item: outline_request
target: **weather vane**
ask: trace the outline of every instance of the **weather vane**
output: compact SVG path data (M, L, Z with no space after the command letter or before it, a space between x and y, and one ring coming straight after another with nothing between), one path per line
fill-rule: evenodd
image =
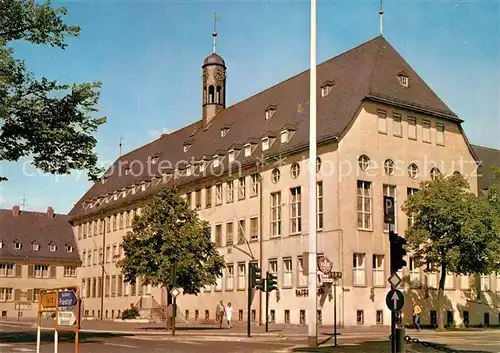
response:
M212 35L213 35L213 53L216 53L216 39L217 33L216 28L216 24L219 20L220 18L215 12L214 14L214 19L213 17L214 23L214 27Z

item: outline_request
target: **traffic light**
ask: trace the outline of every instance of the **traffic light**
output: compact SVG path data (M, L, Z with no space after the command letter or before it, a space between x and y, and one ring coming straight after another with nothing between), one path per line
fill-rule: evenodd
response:
M407 243L405 239L392 231L389 232L390 249L391 273L397 272L403 267L407 265L406 261L403 259L407 252L404 247Z
M255 266L250 266L250 286L251 288L260 287L262 282L262 277L261 270L259 267Z
M277 289L277 279L276 275L273 274L268 272L267 275L267 279L266 292L271 292L276 289Z

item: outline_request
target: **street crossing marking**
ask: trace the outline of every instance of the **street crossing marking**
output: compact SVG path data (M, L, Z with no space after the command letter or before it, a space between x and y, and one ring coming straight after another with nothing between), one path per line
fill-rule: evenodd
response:
M120 347L129 348L138 348L140 347L130 345L114 343L110 343L106 342L103 344L107 345Z

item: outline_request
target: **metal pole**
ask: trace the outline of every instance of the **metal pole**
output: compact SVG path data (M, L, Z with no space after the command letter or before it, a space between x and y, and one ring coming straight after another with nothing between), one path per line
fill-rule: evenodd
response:
M396 321L396 315L394 311L391 311L391 351L392 353L396 353L396 339L395 335ZM389 223L389 234L393 231L394 227L392 223ZM391 283L391 289L395 289L394 288ZM391 270L391 274L392 276L392 272ZM392 259L389 260L392 261Z
M334 281L334 347L337 347L337 307L336 302L337 304L336 293L336 288L337 284L335 279Z
M247 309L247 337L251 337L251 304L252 290L251 286L252 268L250 264L249 266L248 284Z
M268 332L269 316L269 293L267 289L268 273L268 271L266 271L266 275L264 285L264 287L266 291L265 313L266 320L265 327L265 332Z
M317 276L317 242L316 235L317 225L315 221L317 217L316 210L316 195L317 191L316 172L317 144L316 131L317 97L316 80L317 82L316 71L316 0L311 0L310 47L310 111L309 134L309 223L309 254L308 263L309 301L308 330L308 345L311 347L317 347Z
M38 303L37 322L37 344L36 353L40 353L40 349L41 333L41 294L39 294L38 297Z
M175 336L176 322L176 296L174 296L173 301L173 307L172 314L173 312L172 319L172 336Z
M102 240L102 249L103 247L102 253L101 274L101 287L100 291L101 291L100 312L100 320L103 320L104 310L104 297L105 283L104 285L105 279L105 266L104 268L106 245L106 223L104 218L102 218L100 222L104 221L105 222L104 227L104 231L102 235L103 239Z

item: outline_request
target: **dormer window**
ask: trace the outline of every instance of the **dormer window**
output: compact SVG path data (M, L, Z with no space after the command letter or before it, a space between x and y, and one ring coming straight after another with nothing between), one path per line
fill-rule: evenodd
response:
M203 162L200 162L199 169L199 171L203 173L204 171L205 173L205 168L206 164L205 161L201 161Z
M220 159L218 155L216 156L214 156L213 161L214 168L215 167L219 167L220 165Z
M35 251L39 251L40 246L39 243L35 242L33 243L32 244L32 250Z
M66 251L69 252L73 252L73 250L74 250L72 246L68 244L67 246L66 244Z
M117 200L119 195L117 195L119 194L115 191L113 195L113 199L116 201Z
M183 148L184 152L186 152L190 149L191 145L190 143L185 143L187 144L184 144Z
M252 148L251 144L246 144L244 147L244 153L245 157L247 157L251 155L252 153Z
M230 129L227 127L225 127L221 129L221 136L222 138L226 136Z
M228 154L228 162L231 163L234 161L235 157L235 152L234 150L230 150Z
M281 143L283 144L288 142L289 138L289 134L288 130L285 130L281 131Z
M270 119L274 114L276 111L276 106L270 105L272 106L268 106L265 111L265 116L266 120Z
M54 252L55 252L57 248L56 244L49 244L49 251Z
M321 87L321 97L324 97L328 95L332 89L334 85L333 81L327 81L323 83Z
M398 79L401 85L401 86L406 87L410 86L409 85L409 76L403 71L398 74Z
M125 175L129 175L130 173L130 168L126 168L125 171Z
M20 250L22 247L22 243L16 241L14 245L14 246L16 250Z
M155 156L151 158L151 164L154 165L158 162L158 158L160 157L157 156Z
M104 184L107 182L107 177L103 177L101 180L101 183Z
M269 149L269 139L270 138L266 137L262 139L262 150L265 151Z
M192 169L191 165L187 165L186 168L186 176L191 176L192 174Z
M3 241L0 240L0 249L4 247L4 245Z

